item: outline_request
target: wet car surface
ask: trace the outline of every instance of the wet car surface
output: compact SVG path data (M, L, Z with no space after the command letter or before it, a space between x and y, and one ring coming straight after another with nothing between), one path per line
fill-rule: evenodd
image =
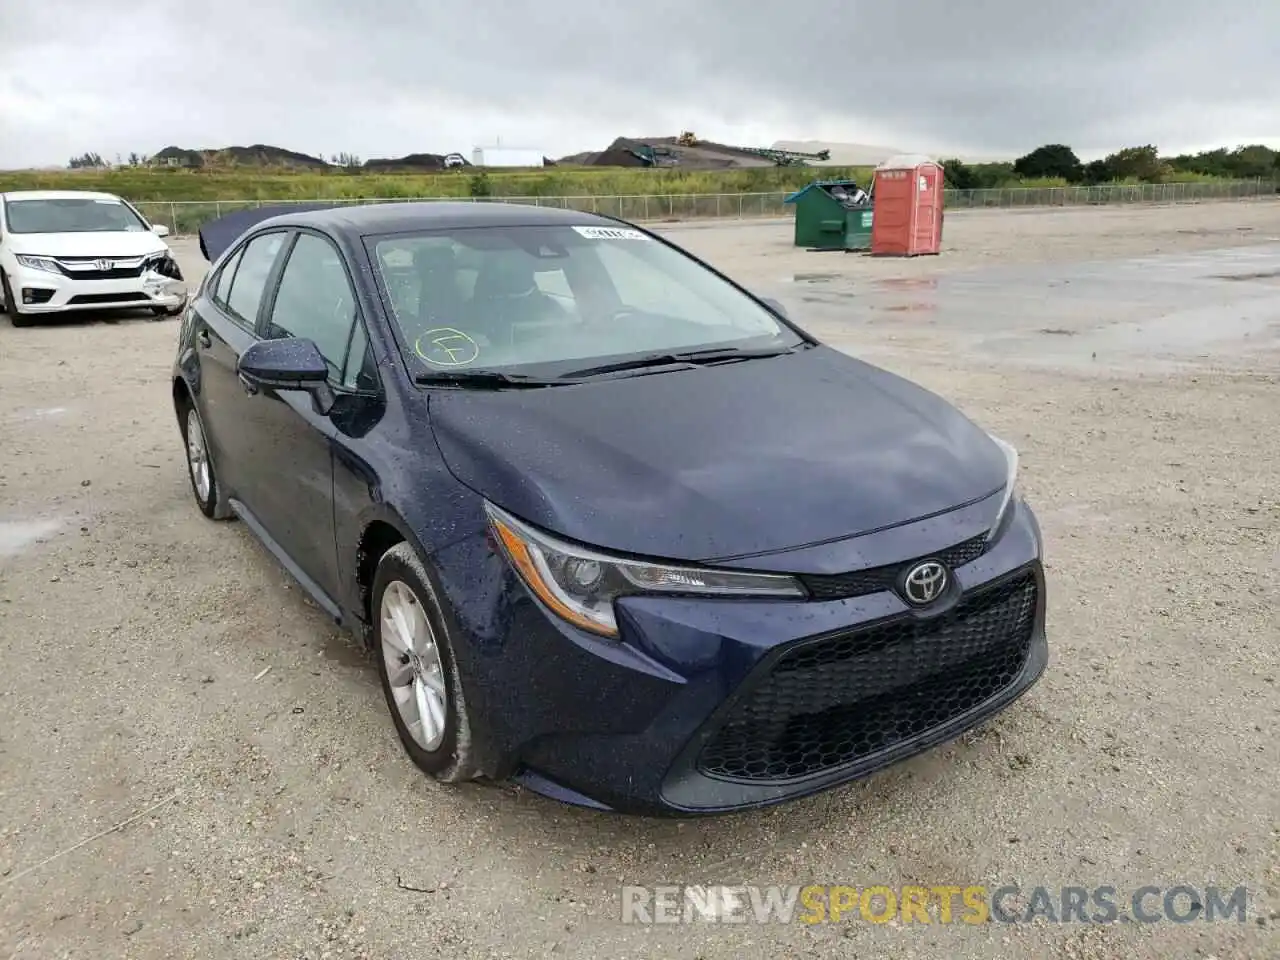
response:
M382 652L386 700L409 758L445 782L513 779L552 796L600 809L682 815L747 809L828 789L956 736L1011 704L1038 680L1048 662L1040 527L1017 491L1018 451L924 388L827 347L658 236L586 214L504 204L404 203L299 212L265 207L248 229L215 221L200 232L213 272L182 322L173 373L173 402L199 510L212 519L240 518L333 619Z

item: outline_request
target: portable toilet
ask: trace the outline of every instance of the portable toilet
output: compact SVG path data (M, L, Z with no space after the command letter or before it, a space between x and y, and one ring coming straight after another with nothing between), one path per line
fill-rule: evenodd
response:
M945 178L941 165L926 157L918 155L903 155L888 159L877 168L874 181L875 213L871 242L872 255L895 256L910 256L939 254L941 246Z
M787 196L784 202L795 206L794 246L814 250L865 250L870 246L873 220L873 211L869 196L852 180L832 180L828 181L815 181Z

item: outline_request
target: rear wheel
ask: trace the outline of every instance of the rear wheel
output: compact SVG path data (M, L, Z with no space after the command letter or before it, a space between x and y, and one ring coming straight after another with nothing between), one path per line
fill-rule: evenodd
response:
M458 783L477 778L480 772L473 740L472 724L446 624L432 581L412 547L404 541L383 554L375 574L371 598L374 644L384 693L397 733L406 752L419 768L444 783Z
M0 293L3 297L4 312L8 314L13 327L22 327L29 326L34 322L33 318L20 312L20 307L13 294L7 276L0 271Z

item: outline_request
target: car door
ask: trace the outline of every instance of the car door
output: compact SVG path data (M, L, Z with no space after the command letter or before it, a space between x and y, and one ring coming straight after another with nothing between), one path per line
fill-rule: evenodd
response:
M211 446L220 483L226 496L241 501L249 478L258 467L241 425L250 408L249 399L239 381L236 367L240 356L257 338L257 324L269 282L289 235L281 230L256 234L225 260L206 288L206 294L193 307L194 339L199 380L196 396L207 439Z
M330 367L330 386L339 401L329 413L318 413L309 392L265 390L252 398L243 424L263 469L255 472L245 496L262 527L289 560L331 599L339 596L339 574L335 536L333 490L334 445L338 432L334 412L344 409L343 399L360 388L359 376L367 351L367 336L357 312L356 299L344 259L336 246L321 234L299 230L287 252L269 302L264 308L260 331L264 340L293 337L311 339Z

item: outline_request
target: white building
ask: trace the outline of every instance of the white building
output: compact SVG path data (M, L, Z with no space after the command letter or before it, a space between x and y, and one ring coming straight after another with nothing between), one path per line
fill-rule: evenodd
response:
M472 163L479 167L498 167L513 168L540 167L545 166L542 150L493 146L491 147L474 147L472 153Z

